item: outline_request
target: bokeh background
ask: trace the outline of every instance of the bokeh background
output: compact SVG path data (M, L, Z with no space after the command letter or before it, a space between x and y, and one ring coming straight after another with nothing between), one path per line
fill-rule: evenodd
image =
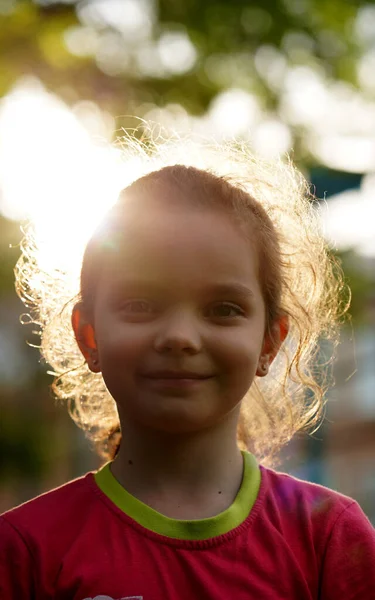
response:
M375 524L375 3L358 0L131 0L32 1L0 0L0 491L0 512L96 467L100 461L49 391L51 380L37 350L26 344L38 344L34 325L27 325L27 312L14 291L13 268L20 254L21 224L31 218L45 243L45 263L74 255L76 235L90 226L116 197L125 165L119 167L118 154L107 146L144 119L170 129L223 139L233 136L250 141L256 151L270 158L289 153L311 182L321 205L322 224L328 242L340 257L353 294L351 318L343 329L325 423L313 436L300 435L282 453L281 468L303 478L322 483L357 499Z

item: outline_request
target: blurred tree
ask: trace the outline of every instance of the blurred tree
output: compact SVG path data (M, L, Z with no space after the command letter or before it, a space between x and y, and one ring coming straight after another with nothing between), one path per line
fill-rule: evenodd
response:
M351 249L335 253L341 263L345 274L345 279L351 290L351 301L349 313L353 320L353 324L355 327L368 324L368 321L373 323L373 310L375 299L375 258L365 260L364 258L359 257L357 253Z
M0 95L4 95L19 77L29 74L39 77L46 86L69 102L90 98L115 115L132 114L142 115L152 103L162 106L171 103L178 103L194 114L202 114L218 93L230 87L240 88L258 96L263 108L271 111L277 109L279 100L279 80L287 66L305 65L330 78L357 85L356 65L364 42L354 30L358 9L368 4L359 0L334 0L327 2L320 0L238 0L229 3L225 0L161 0L155 3L150 0L105 0L58 2L52 1L2 0L0 11ZM119 119L119 126L126 126L127 119Z

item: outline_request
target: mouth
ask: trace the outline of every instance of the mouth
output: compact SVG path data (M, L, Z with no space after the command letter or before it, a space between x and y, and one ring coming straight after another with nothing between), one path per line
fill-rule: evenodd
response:
M213 376L189 371L156 371L158 372L147 373L143 375L144 380L153 388L167 390L186 390L193 389L200 386L206 381L212 379Z
M164 371L157 371L143 374L143 377L150 379L154 379L158 380L162 379L167 380L204 380L212 377L212 375L196 373L197 372L183 371L173 371L168 370Z

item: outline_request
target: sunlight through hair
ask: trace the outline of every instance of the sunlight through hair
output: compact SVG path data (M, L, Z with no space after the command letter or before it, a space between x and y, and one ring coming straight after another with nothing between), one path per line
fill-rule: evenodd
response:
M320 229L319 215L308 184L289 159L270 161L255 156L246 143L231 141L219 144L211 140L165 135L162 130L143 123L139 128L118 138L116 147L121 151L122 185L151 186L159 179L174 177L174 184L188 188L191 184L218 191L221 203L228 202L228 210L234 210L245 219L256 219L262 268L261 273L267 311L273 303L270 321L278 314L287 314L290 322L289 334L267 377L256 379L243 402L238 434L239 445L248 448L265 464L274 461L279 450L298 431L316 427L323 412L325 393L329 383L327 366L332 362L338 338L339 325L348 305L342 271L327 247ZM42 357L52 367L55 380L53 386L56 396L66 401L73 419L97 445L103 458L111 458L120 438L118 414L115 403L106 388L101 375L92 373L82 359L70 325L71 310L77 300L82 300L79 277L82 255L77 249L77 259L70 272L43 260L36 231L27 227L21 248L22 254L16 266L16 290L30 311L33 320L40 328ZM160 171L178 165L196 168L180 178L182 171ZM75 242L64 220L66 244L74 246ZM86 250L89 255L96 242L95 233ZM275 287L273 272L280 283L278 291ZM321 350L328 340L328 351ZM120 194L118 206L125 201ZM83 234L78 227L73 234Z

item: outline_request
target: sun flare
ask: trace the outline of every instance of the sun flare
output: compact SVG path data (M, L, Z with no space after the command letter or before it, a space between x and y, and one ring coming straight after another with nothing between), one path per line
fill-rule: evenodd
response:
M80 260L86 241L104 213L115 202L122 185L124 166L120 164L119 153L107 143L94 143L89 133L71 110L54 96L48 93L38 83L33 85L16 87L3 102L0 114L1 139L0 144L0 177L3 195L3 212L11 218L26 220L32 224L38 249L38 259L43 270L58 269L73 271L80 267Z

